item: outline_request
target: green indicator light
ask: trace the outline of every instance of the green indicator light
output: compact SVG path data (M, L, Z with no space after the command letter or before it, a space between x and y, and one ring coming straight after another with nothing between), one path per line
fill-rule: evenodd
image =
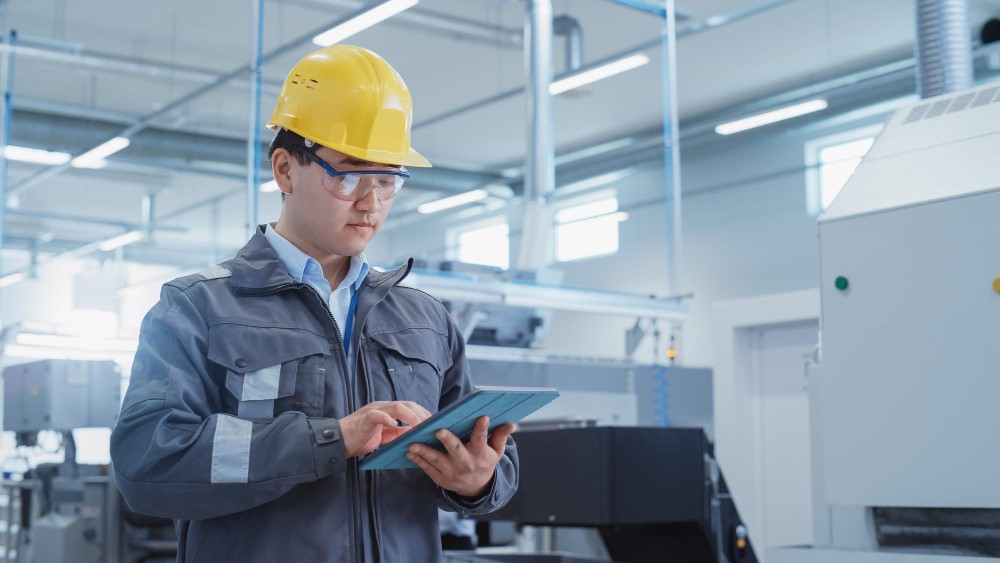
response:
M846 290L849 286L849 282L847 278L843 276L838 276L835 281L835 286L838 290L842 291Z

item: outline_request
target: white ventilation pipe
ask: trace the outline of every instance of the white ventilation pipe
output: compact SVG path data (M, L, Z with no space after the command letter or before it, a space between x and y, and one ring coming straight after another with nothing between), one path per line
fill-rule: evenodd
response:
M920 98L927 98L968 88L973 85L972 52L967 0L916 0L917 22L917 31L915 48L917 89Z
M552 218L549 204L555 185L555 167L552 110L552 103L548 88L552 78L552 50L553 20L551 0L526 0L528 12L524 35L526 42L526 65L528 89L528 129L523 221L518 266L521 270L538 270L547 266L551 258L551 246Z

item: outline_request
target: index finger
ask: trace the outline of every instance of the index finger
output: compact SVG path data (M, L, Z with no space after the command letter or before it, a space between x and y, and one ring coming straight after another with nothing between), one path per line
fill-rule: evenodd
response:
M422 419L430 418L432 415L428 409L416 402L412 401L399 401L402 403L419 415L420 415Z
M384 405L377 409L388 414L394 418L399 420L411 426L415 426L425 419L411 409L405 404L400 402L391 402Z

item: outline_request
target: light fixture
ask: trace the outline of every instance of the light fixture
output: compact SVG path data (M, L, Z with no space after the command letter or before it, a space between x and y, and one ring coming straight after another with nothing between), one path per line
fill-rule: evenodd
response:
M13 272L15 273L8 274L0 278L0 288L2 288L10 286L25 280L27 278L27 274L24 272Z
M70 154L64 152L60 152L36 149L12 145L8 145L2 152L9 160L41 164L50 165L58 165L63 164L70 159Z
M355 17L324 32L313 38L312 42L318 46L327 47L335 44L416 5L420 0L386 0Z
M486 199L489 195L488 191L484 189L477 189L471 191L437 200L422 204L417 207L418 212L424 214L430 214Z
M641 52L633 54L591 67L585 68L570 75L550 83L548 92L552 95L557 95L584 85L598 81L647 64L650 60L648 56Z
M276 192L279 188L276 180L271 180L260 185L260 191L266 193Z
M105 240L99 243L98 246L99 250L107 252L133 243L143 239L145 235L142 231L134 230Z
M715 130L718 134L727 135L766 125L823 110L829 106L825 99L816 99L810 101L770 111L753 116L718 125Z
M116 137L108 141L73 159L71 163L73 167L99 169L107 165L105 158L129 146L131 141L125 137Z

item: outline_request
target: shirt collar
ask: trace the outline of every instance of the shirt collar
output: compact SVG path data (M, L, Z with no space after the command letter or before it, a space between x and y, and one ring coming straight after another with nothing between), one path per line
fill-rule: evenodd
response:
M310 263L319 263L314 259L307 255L277 232L271 223L264 228L264 236L274 249L289 275L295 280L302 283L307 273L307 269ZM357 290L367 275L370 266L363 252L352 256L348 272L338 289L349 286Z

